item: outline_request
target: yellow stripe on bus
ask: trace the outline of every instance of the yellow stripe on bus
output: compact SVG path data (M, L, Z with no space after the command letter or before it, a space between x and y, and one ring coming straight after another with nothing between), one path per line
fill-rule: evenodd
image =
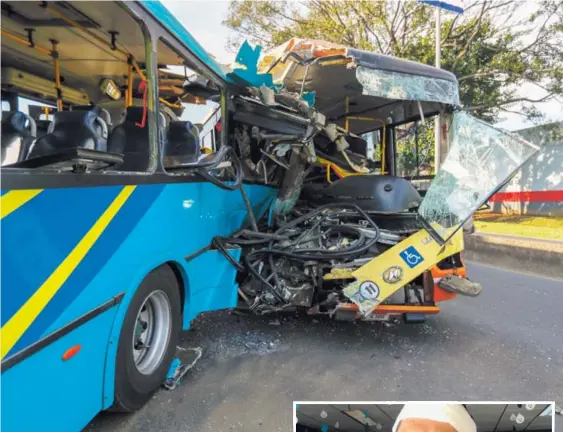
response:
M30 189L28 190L15 190L7 192L6 194L0 197L0 219L1 219L18 209L37 195L44 190L40 189Z
M1 358L4 358L58 291L76 268L133 192L136 186L125 186L118 195L85 235L68 255L48 278L17 312L12 316L0 330L1 350Z

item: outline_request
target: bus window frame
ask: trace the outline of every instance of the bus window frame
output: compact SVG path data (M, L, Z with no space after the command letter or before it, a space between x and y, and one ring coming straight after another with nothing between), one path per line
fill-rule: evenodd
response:
M4 112L8 112L12 111L11 109L11 105L9 101L4 99L2 99L2 111ZM7 109L4 109L4 102L7 106Z
M158 138L158 95L157 88L158 68L153 41L155 32L150 30L157 25L152 16L143 8L133 2L127 3L111 2L115 5L124 9L139 26L144 38L147 87L147 125L149 129L149 165L146 171L125 171L113 170L93 171L78 174L74 173L49 171L38 168L31 169L2 167L2 186L11 189L24 189L38 187L70 187L91 186L150 183L146 178L163 172L160 162L160 152ZM16 108L17 106L17 97L33 98L16 94ZM47 181L47 186L43 185L42 181ZM68 109L69 105L65 103L64 107Z
M169 38L165 36L160 36L155 45L157 48L160 43L162 43L167 46L167 48L175 52L186 63L188 63L187 67L191 69L195 73L200 74L206 78L210 79L214 84L215 82L206 71L202 72L191 68L192 59L182 51L180 47ZM178 171L178 172L166 170L163 163L164 151L162 144L160 147L159 163L163 170L169 175L175 176L184 175L193 175L188 171ZM220 100L221 112L221 121L223 121L226 110L226 101L225 90L222 85L218 85L221 96ZM220 131L219 142L215 142L215 151L218 151L224 144L226 140L225 128L223 126ZM159 133L164 131L167 129L159 124ZM161 106L160 98L158 98L159 109L159 113ZM163 136L162 143L166 142L166 136ZM193 56L188 49L186 52ZM157 64L158 62L158 48L157 50ZM159 123L161 120L161 116L159 116ZM194 168L198 165L194 164Z
M147 120L149 128L149 140L151 159L148 171L125 171L111 170L95 171L82 174L35 169L13 168L2 168L2 181L3 189L24 189L62 187L86 187L134 184L179 183L183 182L200 181L196 176L171 175L164 170L161 159L162 151L158 135L161 122L159 116L160 104L158 94L158 67L157 47L159 39L165 39L170 47L174 49L193 65L195 71L204 75L217 85L221 92L221 120L222 124L219 149L226 141L228 127L227 123L228 83L216 74L170 31L162 26L154 16L141 3L131 2L117 4L126 10L140 27L145 39L145 59L148 89L147 94Z
M2 91L1 94L0 99L3 101L7 102L10 108L9 111L16 111L19 109L18 94L14 92L10 91Z
M190 50L187 45L177 38L177 36L166 28L161 26L154 25L154 18L152 14L141 5L134 4L134 8L142 9L143 18L148 25L152 36L152 42L156 52L155 57L155 74L158 79L158 56L157 47L160 40L167 44L169 48L175 51L189 64L189 68L195 72L209 79L220 89L221 97L221 129L219 137L219 141L216 145L216 151L226 144L227 139L228 121L227 111L228 91L228 84ZM162 148L160 148L159 162L159 168L165 171L162 162ZM157 112L160 112L160 103L157 92L156 102ZM172 173L173 176L178 176L178 173Z

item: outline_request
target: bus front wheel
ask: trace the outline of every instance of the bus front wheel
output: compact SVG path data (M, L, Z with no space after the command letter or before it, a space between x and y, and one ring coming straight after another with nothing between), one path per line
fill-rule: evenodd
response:
M134 295L126 313L119 340L116 366L114 411L131 412L140 408L159 387L164 380L175 352L181 326L181 301L177 280L171 268L165 265L154 270L146 276Z

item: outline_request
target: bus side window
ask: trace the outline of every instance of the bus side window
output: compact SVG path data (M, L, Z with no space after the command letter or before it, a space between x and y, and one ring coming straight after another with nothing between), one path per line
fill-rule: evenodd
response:
M159 84L159 99L162 113L167 117L167 127L160 130L163 136L162 159L165 170L177 169L184 165L196 164L208 154L215 152L220 145L217 139L220 126L221 105L217 102L220 98L220 89L204 76L196 72L195 68L189 67L190 61L165 40L161 38L158 44Z
M19 111L30 116L29 124L38 125L29 132L34 141L18 159L16 168L32 168L37 171L59 169L66 171L78 166L77 172L86 174L107 170L115 173L155 171L158 164L157 142L153 139L149 100L152 70L147 65L146 55L148 46L141 24L123 7L116 10L122 33L113 32L113 22L107 21L104 28L97 29L98 33L107 35L94 40L89 35L90 30L70 21L63 25L54 24L57 40L50 39L39 31L33 46L18 38L8 39L12 50L4 52L5 39L2 40L2 53L10 56L14 50L18 55L6 62L9 66L2 68L3 87L8 85L16 99ZM86 13L99 13L95 5L83 2L75 5ZM33 69L29 67L39 57L50 67ZM127 112L124 120L110 114L123 110ZM2 99L11 103L3 105L3 109L15 104L2 92ZM121 156L107 155L108 151Z

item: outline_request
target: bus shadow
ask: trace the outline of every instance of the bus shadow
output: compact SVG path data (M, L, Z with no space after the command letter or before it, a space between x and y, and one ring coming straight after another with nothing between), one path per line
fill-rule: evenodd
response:
M206 430L204 426L213 425L211 430L259 430L267 424L269 430L290 430L292 401L307 397L318 396L328 388L338 388L344 396L355 388L345 376L356 375L360 364L373 365L375 376L384 372L395 376L408 370L411 361L424 357L438 346L455 343L449 332L447 322L438 316L430 318L427 323L415 325L373 322L337 322L323 316L315 317L288 315L269 316L239 315L226 311L201 314L193 323L191 330L183 332L180 346L186 348L202 348L203 357L185 376L182 383L173 391L160 390L139 412L132 414L103 413L97 416L86 431L142 431L163 430L167 431ZM283 415L279 412L281 405L285 407ZM395 387L400 396L401 387Z

